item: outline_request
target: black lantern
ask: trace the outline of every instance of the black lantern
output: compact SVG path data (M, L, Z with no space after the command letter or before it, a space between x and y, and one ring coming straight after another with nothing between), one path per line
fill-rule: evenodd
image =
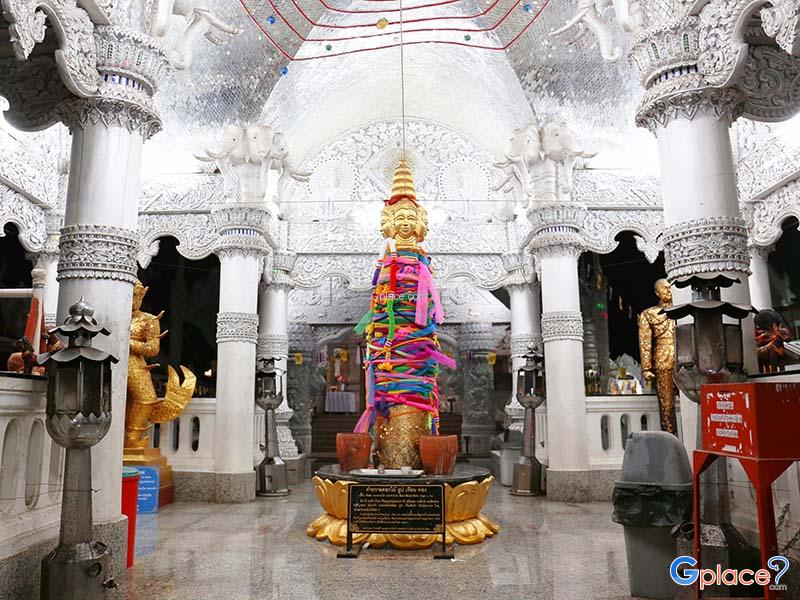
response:
M720 288L729 287L739 281L718 273L695 275L677 281L673 284L679 288L692 287L692 302L664 309L669 318L677 320L691 315L694 322L676 326L676 361L674 371L674 383L691 400L699 404L702 384L733 383L745 381L744 359L741 320L756 311L750 306L721 301ZM703 552L705 556L714 556L719 563L725 565L735 564L742 559L741 550L747 547L741 535L731 524L726 461L720 458L701 478L702 500L700 511L703 533ZM702 449L702 429L705 416L698 414L695 446ZM736 323L724 323L724 317L736 319Z
M107 589L117 585L108 577L109 549L100 541L92 541L91 448L105 436L111 424L111 363L118 362L115 357L92 346L92 339L99 334L109 335L109 331L99 325L93 315L95 310L82 299L69 308L70 315L64 323L52 331L69 339L66 347L54 353L40 355L39 364L46 364L49 378L47 397L46 426L51 437L66 450L59 545L42 560L41 599L46 600L99 600L106 597Z
M283 371L276 366L277 358L259 358L257 362L255 378L255 403L265 411L265 458L256 468L258 495L270 497L287 495L289 491L287 481L286 465L279 455L279 451L275 411L283 400Z
M517 399L524 409L523 448L518 462L514 465L513 480L511 495L539 495L543 493L544 489L542 485L542 467L535 456L535 409L545 401L545 382L544 355L532 346L524 356L525 364L517 371Z
M677 288L692 286L692 302L664 309L671 319L676 320L689 316L693 317L693 322L676 326L676 357L674 380L679 389L691 400L700 403L700 385L712 383L733 383L745 381L747 376L744 370L744 359L741 320L754 311L752 307L721 301L719 288L731 286L739 281L723 275L715 274L706 277L694 276L675 282ZM725 323L723 317L735 318L737 323Z

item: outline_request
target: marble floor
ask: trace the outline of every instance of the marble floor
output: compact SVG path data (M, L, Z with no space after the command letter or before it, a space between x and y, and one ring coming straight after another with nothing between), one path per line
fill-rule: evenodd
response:
M140 516L137 553L144 554L128 572L125 600L167 600L332 599L429 600L533 600L620 600L629 598L623 529L610 521L611 505L604 503L578 505L550 502L544 499L513 497L496 482L484 512L502 525L498 536L477 546L455 546L456 561L433 561L431 551L405 552L386 549L367 549L355 560L336 559L336 548L305 536L306 524L321 513L310 482L294 488L290 496L280 499L261 499L245 505L173 504L156 516Z

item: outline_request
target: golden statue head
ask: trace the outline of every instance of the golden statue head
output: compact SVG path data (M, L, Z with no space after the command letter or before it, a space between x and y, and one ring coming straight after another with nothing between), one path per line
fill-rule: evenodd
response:
M386 203L381 213L381 232L384 238L392 238L396 241L398 248L416 248L418 244L424 240L428 230L427 213L426 209L417 203L412 174L404 159L400 159L394 174L391 197Z
M140 310L143 299L147 292L149 288L145 286L137 279L134 284L132 304L132 309L134 312Z
M672 305L672 293L671 286L668 280L662 278L657 280L654 285L655 293L662 305Z

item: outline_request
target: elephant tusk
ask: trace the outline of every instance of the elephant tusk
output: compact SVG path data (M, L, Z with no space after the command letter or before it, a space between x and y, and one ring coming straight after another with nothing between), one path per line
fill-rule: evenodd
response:
M552 36L556 36L560 35L579 23L583 20L590 9L582 9L577 12L573 18L569 20L560 28L555 30L548 35Z
M207 156L203 156L195 154L192 156L198 160L204 162L214 162L215 159L211 157Z

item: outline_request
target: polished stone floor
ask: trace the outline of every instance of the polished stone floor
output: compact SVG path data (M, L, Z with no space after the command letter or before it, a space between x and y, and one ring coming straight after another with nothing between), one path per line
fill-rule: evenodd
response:
M610 522L611 506L605 503L577 505L549 502L545 499L513 497L496 483L484 512L502 525L498 536L477 546L455 546L456 561L433 561L431 551L408 552L366 549L357 560L336 559L336 548L305 536L306 524L321 513L310 482L294 488L290 496L280 499L261 499L245 505L175 504L167 507L157 516L139 517L138 552L144 554L128 572L125 600L216 600L285 599L474 600L604 600L629 598L622 526Z

